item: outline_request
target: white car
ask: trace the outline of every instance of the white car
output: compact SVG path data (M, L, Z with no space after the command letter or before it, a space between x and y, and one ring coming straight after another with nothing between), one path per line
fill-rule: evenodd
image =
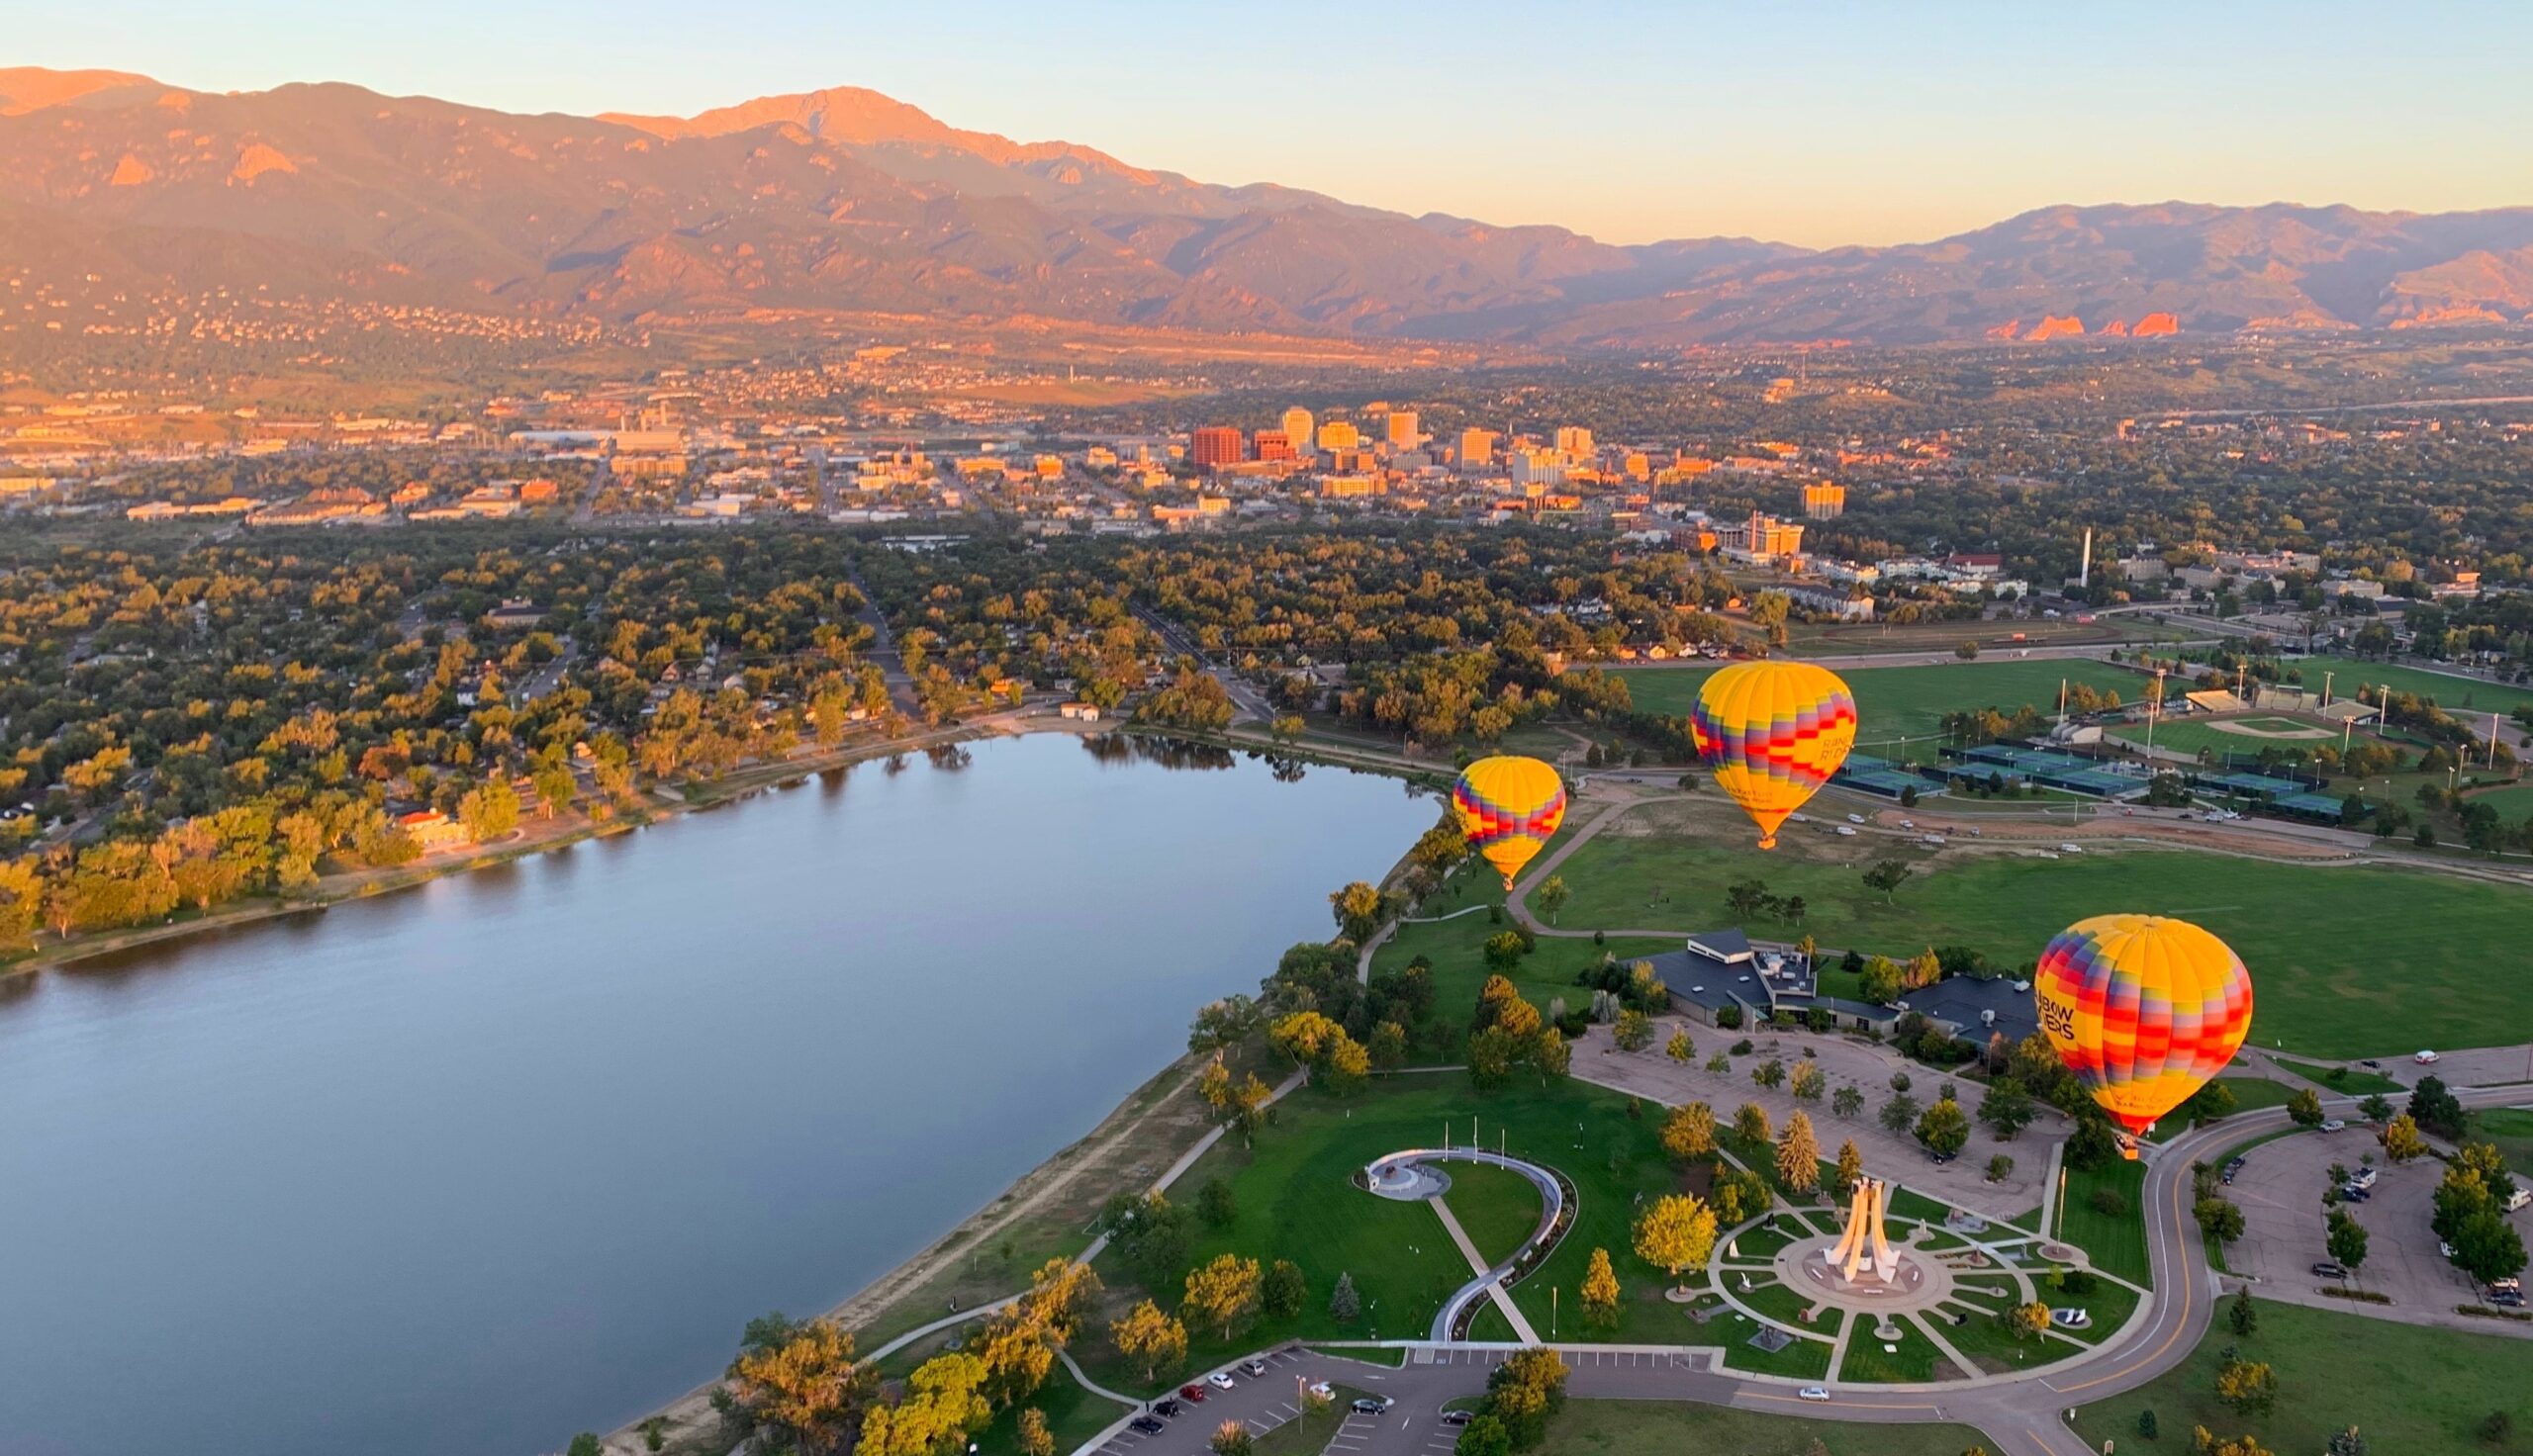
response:
M1832 1399L1825 1387L1815 1385L1802 1388L1798 1393L1798 1398L1807 1402L1826 1403Z
M1798 811L1790 814L1789 816L1792 821L1798 823L1806 823L1810 822L1807 814Z
M1850 824L1861 825L1866 822L1865 818L1859 814L1850 813L1845 817Z
M1311 1384L1308 1388L1310 1394L1320 1399L1332 1399L1334 1392L1333 1387L1328 1381L1319 1381Z
M2058 849L2063 854L2080 854L2084 853L2081 846L2072 842L2061 843Z
M1908 830L1914 830L1916 827L1914 820L1904 818L1900 822L1899 827Z
M1843 837L1854 837L1858 831L1852 826L1846 825L1840 825L1835 828L1836 835Z
M1208 1383L1219 1390L1229 1390L1235 1388L1236 1382L1228 1372L1218 1371L1207 1376Z
M2348 1180L2348 1185L2361 1190L2371 1190L2378 1182L2381 1173L2377 1168L2369 1166L2360 1168L2352 1174Z
M1265 1360L1253 1358L1245 1362L1239 1367L1243 1373L1253 1378L1263 1378L1267 1372L1268 1368Z
M2344 1120L2336 1119L2327 1119L2318 1125L2318 1130L2326 1134L2339 1132L2345 1129L2346 1125Z
M2440 1060L2440 1054L2432 1049L2422 1049L2414 1054L2413 1061L2420 1064L2427 1064L2436 1062Z

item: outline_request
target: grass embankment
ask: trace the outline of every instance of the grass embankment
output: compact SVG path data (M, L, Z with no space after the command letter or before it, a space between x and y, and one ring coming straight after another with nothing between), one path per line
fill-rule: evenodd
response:
M2533 1181L2533 1109L2493 1109L2472 1114L2472 1130L2473 1137L2495 1143L2505 1161L2520 1176Z
M1736 1456L1955 1456L1976 1445L1996 1446L1973 1427L1955 1424L1863 1425L1681 1403L1569 1400L1550 1427L1545 1449L1560 1456L1675 1456L1684 1451L1727 1453Z
M1543 1211L1537 1188L1520 1173L1500 1167L1474 1162L1453 1167L1446 1201L1469 1239L1490 1266L1510 1258L1537 1228Z
M2053 934L2074 921L2116 907L2191 918L2227 941L2244 957L2261 991L2254 1033L2262 1045L2345 1058L2384 1053L2418 1044L2466 1047L2507 1039L2520 1020L2514 987L2533 960L2520 930L2525 914L2521 888L2384 868L2288 864L2192 852L2127 850L2054 860L1954 849L1935 854L1876 838L1836 839L1789 833L1773 855L1752 853L1731 829L1730 807L1715 803L1637 811L1655 832L1610 830L1577 850L1562 871L1574 894L1561 919L1567 926L1691 931L1733 924L1724 895L1734 882L1757 877L1772 894L1805 899L1803 924L1746 923L1751 934L1787 940L1808 932L1824 946L1905 956L1924 946L1965 945L2006 965L2030 961ZM1862 883L1861 869L1884 857L1919 866L1891 903Z
M2407 666L2335 658L2311 658L2298 665L2306 688L2318 691L2325 672L2330 673L2334 700L2355 697L2360 686L2389 686L2394 691L2433 699L2444 709L2509 713L2519 706L2533 703L2533 689L2453 676Z
M2236 1337L2220 1317L2184 1363L2147 1386L2082 1409L2075 1425L2091 1446L2114 1439L2124 1451L2137 1442L2139 1410L2153 1409L2162 1435L2156 1449L2187 1450L2191 1427L2202 1424L2223 1437L2254 1433L2265 1448L2283 1453L2321 1452L2334 1432L2355 1424L2374 1451L2458 1453L2520 1448L2533 1424L2533 1344L2520 1339L2402 1324L2322 1310L2258 1301L2256 1330L2248 1337ZM2243 1358L2272 1365L2280 1395L2273 1411L2260 1415L2238 1414L2213 1398L2214 1376L2228 1345L2239 1346ZM2480 1442L2477 1427L2492 1410L2507 1410L2516 1432L2512 1446L2493 1448Z
M2405 1093L2407 1089L2400 1083L2387 1075L2359 1068L2320 1065L2280 1056L2272 1058L2276 1064L2331 1093L2361 1097L2372 1094L2396 1095Z
M2219 1077L2215 1084L2233 1093L2236 1101L2233 1115L2285 1105L2296 1090L2285 1083L2265 1077ZM2161 1120L2148 1135L2148 1140L2156 1142L2167 1141L2185 1132L2223 1120L2189 1117L2178 1111Z

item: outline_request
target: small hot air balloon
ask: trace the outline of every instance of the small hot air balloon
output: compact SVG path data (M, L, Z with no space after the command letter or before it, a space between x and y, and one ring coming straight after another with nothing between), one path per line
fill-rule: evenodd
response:
M1711 767L1717 782L1760 828L1759 848L1774 849L1778 826L1825 783L1846 758L1856 735L1857 717L1852 696L1841 680L1824 668L1800 662L1748 662L1726 667L1704 682L1690 716L1691 733L1701 758Z
M2122 1152L2135 1158L2135 1138L2228 1064L2247 1036L2253 1007L2251 980L2241 959L2219 938L2184 920L2137 914L2113 914L2082 920L2050 940L2040 958L2032 988L2042 1031L2103 1109L2126 1132Z
M1519 870L1538 854L1560 825L1567 801L1561 777L1551 766L1528 757L1494 756L1469 763L1454 788L1453 803L1467 842L1500 872L1508 892Z

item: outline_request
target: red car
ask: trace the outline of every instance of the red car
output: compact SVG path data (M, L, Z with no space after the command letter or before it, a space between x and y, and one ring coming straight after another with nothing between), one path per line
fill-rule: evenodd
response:
M1203 1403L1207 1398L1207 1393L1200 1384L1191 1383L1180 1388L1178 1395L1191 1403Z

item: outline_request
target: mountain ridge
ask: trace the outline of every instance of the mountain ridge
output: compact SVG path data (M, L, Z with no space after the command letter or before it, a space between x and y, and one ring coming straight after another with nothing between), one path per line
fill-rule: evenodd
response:
M623 321L769 309L1048 318L1201 329L1509 341L1561 349L1657 349L1821 339L1888 343L2262 328L2386 328L2533 322L2533 207L2441 214L2368 212L2339 205L2054 204L1929 243L1810 249L1750 238L1705 237L1617 246L1550 224L1507 227L1438 214L1416 217L1270 183L1226 186L1136 166L1081 142L1026 141L958 128L876 91L851 86L758 98L691 116L516 114L331 82L233 93L192 91L122 71L0 70L0 205L29 236L0 246L0 267L75 255L60 239L143 235L221 240L194 252L144 240L107 251L148 283L368 298L388 280L400 295Z

